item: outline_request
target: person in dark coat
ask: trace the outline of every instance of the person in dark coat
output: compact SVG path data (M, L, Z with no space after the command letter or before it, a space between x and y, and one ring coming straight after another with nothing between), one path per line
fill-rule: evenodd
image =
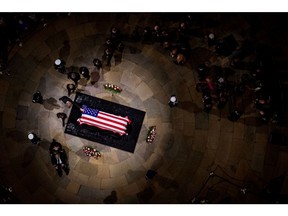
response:
M102 69L102 61L100 59L96 58L94 60L93 58L93 63L95 67L99 70L101 67Z
M242 112L236 109L232 111L228 117L229 120L233 122L237 121L241 116L242 114Z
M39 145L40 140L41 141L40 137L33 132L29 132L28 135L28 139L34 144Z
M157 171L150 169L149 169L146 174L145 176L146 180L152 180L157 173Z
M66 96L62 96L62 97L58 99L60 100L70 108L73 103L73 102L70 98Z
M169 100L168 104L171 108L177 106L178 105L178 101L176 97L176 95L171 95L170 99Z
M67 117L67 115L65 113L61 112L60 112L56 114L58 116L56 117L62 120L62 125L64 128L65 124L65 120Z
M69 96L76 91L77 87L76 89L76 85L72 84L67 84L66 87L68 91L68 96Z
M61 73L65 74L66 73L66 69L65 64L66 64L63 60L59 59L56 59L54 63L54 66L55 70L56 70Z
M113 50L112 49L108 47L108 49L107 47L104 51L104 56L107 61L106 66L111 66L111 60L113 56Z
M69 72L67 75L68 79L70 79L74 82L77 87L78 83L78 82L81 78L79 73L75 72Z
M68 159L67 155L65 151L60 143L53 139L52 144L51 142L49 150L51 162L52 164L55 168L57 172L57 174L61 177L63 174L63 169L67 176L68 175L70 170L69 168Z
M79 72L82 76L88 80L90 79L90 76L89 69L86 67L83 66L79 68Z
M37 92L33 94L32 102L35 103L43 104L43 97L40 91L37 91Z

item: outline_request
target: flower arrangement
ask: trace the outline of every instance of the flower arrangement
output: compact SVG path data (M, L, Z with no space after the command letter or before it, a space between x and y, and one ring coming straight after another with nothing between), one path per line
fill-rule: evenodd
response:
M112 94L116 93L115 94L121 93L122 89L118 86L113 84L106 83L108 84L104 84L104 89L108 91L112 92Z
M152 144L156 136L156 126L153 126L149 127L147 136L146 141L148 144Z
M102 156L101 155L100 151L99 151L95 148L89 146L85 146L83 147L83 151L87 156L92 157L96 157L94 158L99 159L97 158Z

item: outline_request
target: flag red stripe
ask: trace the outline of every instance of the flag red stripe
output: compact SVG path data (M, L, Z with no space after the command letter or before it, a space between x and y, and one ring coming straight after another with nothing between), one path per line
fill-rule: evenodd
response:
M100 111L97 117L97 118L104 119L108 121L113 122L116 124L121 124L119 125L127 126L127 121L115 119L116 118L112 118L105 115L100 114Z
M95 118L96 117L92 117L88 115L89 116L85 115L82 115L82 119L85 120L87 120L92 121L96 123L100 123L104 125L110 126L116 128L120 130L126 130L126 126L124 125L116 124L112 122L107 121L97 117Z
M101 111L99 111L98 115L101 114L109 116L115 119L123 120L129 123L130 123L130 119L129 119L126 117L119 116L112 114Z
M108 125L103 125L99 123L89 120L86 120L82 118L81 118L78 120L80 124L85 124L98 127L98 128L111 131L116 133L120 133L118 134L122 135L127 133L123 130L117 130L116 128L107 126Z
M108 130L119 133L122 135L125 134L126 127L122 125L116 124L111 122L100 119L101 118L91 116L86 114L82 114L81 119L82 123L86 123L90 125L98 127L102 129ZM103 121L105 122L101 122L101 120ZM122 129L121 127L122 126Z

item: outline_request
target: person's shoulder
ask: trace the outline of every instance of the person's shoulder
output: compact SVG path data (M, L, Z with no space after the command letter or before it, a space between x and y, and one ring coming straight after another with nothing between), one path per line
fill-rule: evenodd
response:
M60 100L70 100L68 99L72 100L70 98L66 96L63 96L58 99Z

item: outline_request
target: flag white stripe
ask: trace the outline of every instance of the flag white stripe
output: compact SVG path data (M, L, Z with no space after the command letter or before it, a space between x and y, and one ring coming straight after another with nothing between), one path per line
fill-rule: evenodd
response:
M109 113L102 111L100 111L98 112L109 116L116 117L123 120L128 121L130 120L126 117L121 116Z
M98 117L103 117L119 122L125 122L126 125L128 121L129 123L129 119L123 117L110 114L100 111L99 110Z
M123 122L123 124L118 124L113 122L115 122L107 121L107 120L103 119L98 116L98 117L95 117L85 114L82 115L82 117L85 117L93 121L97 121L98 122L104 123L109 125L114 126L123 129L123 130L126 130L126 126L125 125L127 125L127 123L126 122ZM123 124L125 124L124 126Z
M80 124L81 124L85 123L90 125L99 127L100 128L113 131L121 134L122 135L126 133L126 132L122 130L118 130L117 128L111 127L108 126L100 123L96 123L95 121L91 120L84 119L80 119Z

